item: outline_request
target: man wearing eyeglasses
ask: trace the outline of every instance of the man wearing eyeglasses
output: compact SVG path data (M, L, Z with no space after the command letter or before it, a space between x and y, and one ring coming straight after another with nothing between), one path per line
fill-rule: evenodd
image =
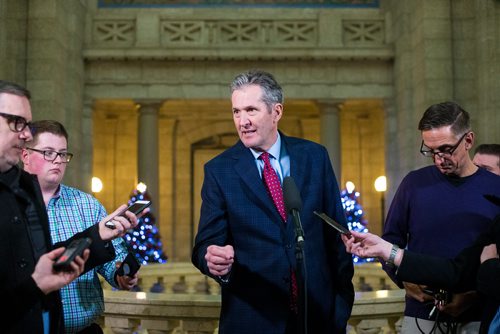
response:
M107 240L125 234L125 228L134 227L137 223L137 217L128 211L126 214L130 221L123 217L113 218L112 214L107 219L114 219L118 228L112 231L105 227L105 221L94 227L73 236L65 242L53 245L50 236L48 219L37 179L20 169L17 165L20 159L21 151L32 138L29 126L32 117L28 90L14 83L0 80L0 259L0 298L8 304L0 314L1 333L63 333L62 308L59 289L68 284L84 272L95 266L108 261L114 257L114 247L107 247L109 252L98 252L108 244ZM64 252L63 246L80 237L90 237L93 241L90 247L90 253L87 249L82 256L71 262L71 271L57 271L52 268L56 258ZM105 231L105 238L101 238L100 231Z
M468 154L474 143L474 134L471 130L469 114L454 102L444 102L430 106L425 112L419 123L422 139L420 150L422 155L431 159L435 164L410 172L402 181L391 204L385 224L383 238L395 245L393 253L397 253L397 248L405 248L414 252L449 258L453 258L463 249L471 245L481 232L486 230L496 215L500 213L499 207L484 198L484 194L500 196L500 177L475 166ZM383 267L394 281L401 287L406 289L406 299L405 316L402 327L402 333L477 333L480 323L482 308L475 291L454 295L449 303L438 308L438 312L431 313L435 302L432 296L423 291L429 287L402 282L396 279L394 268L389 260Z
M67 167L73 156L68 150L68 133L61 123L51 120L42 120L31 123L30 127L34 139L23 149L22 156L24 170L37 176L48 213L52 240L58 242L65 240L71 236L88 228L97 223L107 216L105 208L91 195L72 187L67 186L61 183ZM102 290L98 275L103 276L110 285L117 289L129 290L137 284L138 278L137 272L132 278L126 275L119 276L116 269L127 255L128 251L123 238L117 238L112 241L116 252L115 259L96 267L82 275L69 285L61 288L61 296L64 301L63 310L66 333L70 334L74 333L87 334L102 333L102 329L95 322L104 310L104 302Z

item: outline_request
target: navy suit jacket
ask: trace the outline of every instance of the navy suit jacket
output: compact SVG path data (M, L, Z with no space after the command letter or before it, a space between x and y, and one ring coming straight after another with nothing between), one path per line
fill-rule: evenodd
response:
M291 213L284 224L267 192L250 150L239 141L235 145L205 164L205 176L202 192L201 216L192 256L193 264L203 273L216 279L221 285L222 302L219 329L220 333L285 333L287 323L290 318L289 303L290 270L296 267L294 225ZM304 252L306 271L308 306L308 333L345 333L346 324L350 316L354 298L352 281L353 271L352 256L347 253L338 233L314 215L313 211L324 212L343 225L347 226L338 187L327 151L323 146L306 140L285 136L280 132L282 142L290 158L290 173L298 187L303 204L300 215L304 232L305 245ZM235 261L226 281L210 275L204 258L207 247L214 244L219 246L232 245L235 251Z

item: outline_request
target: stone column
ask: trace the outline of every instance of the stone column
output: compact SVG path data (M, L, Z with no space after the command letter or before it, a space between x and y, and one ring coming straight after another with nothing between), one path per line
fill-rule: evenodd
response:
M327 149L337 180L337 182L340 186L341 176L341 154L340 117L339 113L342 105L340 100L319 100L317 102L320 109L321 138L321 142Z
M158 127L158 116L159 110L162 104L162 100L135 100L139 104L138 109L139 114L138 123L138 182L142 182L146 184L148 193L152 201L152 206L155 210L155 216L158 222L160 221L159 212L159 160Z
M83 103L82 118L81 130L82 128L81 156L79 160L80 166L81 166L80 171L81 175L79 179L80 181L80 188L86 192L91 193L91 179L94 175L93 174L93 132L92 128L93 120L92 118L93 114L93 100L86 98Z

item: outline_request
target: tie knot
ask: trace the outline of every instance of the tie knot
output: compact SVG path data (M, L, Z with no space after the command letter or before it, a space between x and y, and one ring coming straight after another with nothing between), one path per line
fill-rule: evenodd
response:
M267 152L262 153L259 157L259 158L267 164L268 163L270 163L270 154Z

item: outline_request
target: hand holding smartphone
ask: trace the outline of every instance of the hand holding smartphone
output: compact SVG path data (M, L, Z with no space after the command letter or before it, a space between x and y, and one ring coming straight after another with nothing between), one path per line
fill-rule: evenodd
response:
M122 212L119 214L123 217L126 211L130 211L136 215L140 213L145 209L151 205L151 201L145 200L138 200L133 203L126 209ZM111 229L116 229L116 227L113 221L111 220L110 220L105 223L105 226Z
M117 274L120 276L124 276L126 275L130 277L133 277L138 270L139 270L141 266L134 254L129 252L128 254L120 265L120 266L117 270Z
M56 259L53 265L53 269L56 271L72 271L71 264L77 256L82 256L84 250L88 248L93 241L89 238L82 238L80 239L76 239L71 242L66 248L64 252Z

